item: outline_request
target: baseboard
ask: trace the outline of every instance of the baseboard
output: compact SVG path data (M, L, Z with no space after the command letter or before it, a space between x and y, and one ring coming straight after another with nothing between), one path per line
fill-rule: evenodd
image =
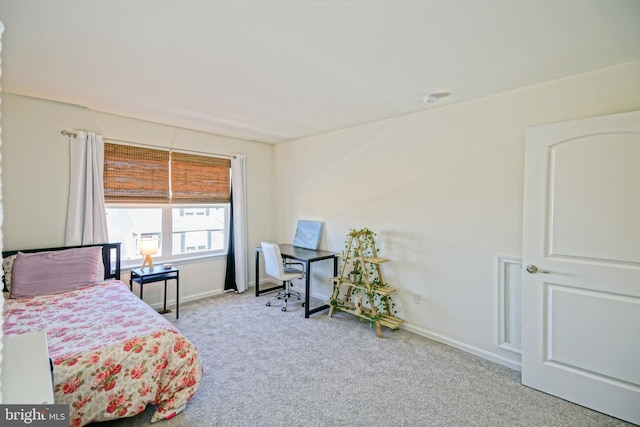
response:
M401 328L425 337L445 344L455 348L488 360L515 370L521 372L521 363L508 359L496 354L449 338L403 322Z

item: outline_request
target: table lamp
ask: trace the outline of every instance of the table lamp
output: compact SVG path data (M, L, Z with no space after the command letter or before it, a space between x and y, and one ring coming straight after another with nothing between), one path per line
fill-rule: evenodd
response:
M153 263L151 255L157 254L158 250L158 240L155 238L141 238L140 243L140 254L145 256L141 268L142 270L148 263L150 271L154 269Z

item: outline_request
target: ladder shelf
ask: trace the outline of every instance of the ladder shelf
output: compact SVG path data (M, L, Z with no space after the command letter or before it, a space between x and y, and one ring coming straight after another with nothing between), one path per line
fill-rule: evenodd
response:
M404 321L394 316L391 309L391 295L398 290L388 286L384 280L381 265L390 260L378 256L373 232L367 229L356 231L352 230L348 235L346 250L343 254L343 262L339 276L330 279L333 283L333 292L330 300L329 318L337 310L352 314L375 325L377 337L382 337L381 325L396 330ZM347 266L351 267L351 271L347 272Z

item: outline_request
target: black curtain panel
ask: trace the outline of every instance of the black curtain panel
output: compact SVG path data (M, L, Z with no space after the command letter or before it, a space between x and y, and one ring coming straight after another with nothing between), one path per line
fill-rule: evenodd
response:
M229 247L227 256L226 273L224 291L237 291L236 279L235 262L234 233L234 229L233 222L234 224L233 213L233 201L232 194L230 196L230 205L229 238Z

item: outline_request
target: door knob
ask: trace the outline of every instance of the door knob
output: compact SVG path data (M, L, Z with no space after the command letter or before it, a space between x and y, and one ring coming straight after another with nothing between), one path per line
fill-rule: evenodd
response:
M535 265L528 265L526 268L527 272L533 274L541 273L545 274L549 274L549 271L544 270L540 269Z

